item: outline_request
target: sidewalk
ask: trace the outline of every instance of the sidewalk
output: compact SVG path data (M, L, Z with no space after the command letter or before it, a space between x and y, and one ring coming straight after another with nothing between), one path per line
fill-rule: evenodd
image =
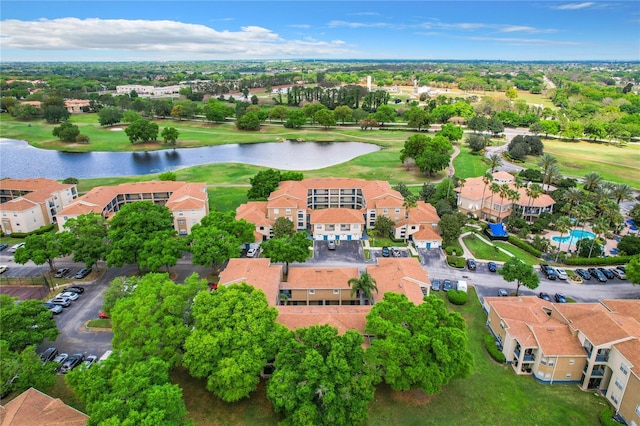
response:
M477 233L471 232L466 232L459 237L459 242L462 248L464 253L464 257L470 258L474 258L473 254L469 251L463 241L463 237L467 236L471 234L474 234L476 238L477 238L488 245L492 247L496 247L499 251L513 258L513 254L500 247L495 246L492 242L488 240L483 236ZM505 263L497 261L494 263L500 264Z

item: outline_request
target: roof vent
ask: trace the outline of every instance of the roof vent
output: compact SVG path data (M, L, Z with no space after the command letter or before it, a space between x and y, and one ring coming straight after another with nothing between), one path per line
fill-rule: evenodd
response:
M555 331L555 328L551 327L547 328L547 331Z

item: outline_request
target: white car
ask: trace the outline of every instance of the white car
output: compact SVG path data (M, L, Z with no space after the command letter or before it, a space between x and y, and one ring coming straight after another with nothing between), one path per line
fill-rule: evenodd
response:
M0 265L0 274L4 273L8 268L6 265Z
M555 268L557 275L558 279L562 280L566 280L568 279L568 275L565 270L566 269L560 268Z
M55 297L64 297L68 298L72 301L78 300L79 296L78 294L73 292L66 291L62 293Z
M249 248L247 252L247 257L255 257L257 255L258 249L254 248Z

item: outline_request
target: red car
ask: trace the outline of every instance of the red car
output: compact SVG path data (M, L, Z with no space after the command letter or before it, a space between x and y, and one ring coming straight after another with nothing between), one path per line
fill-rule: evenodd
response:
M100 311L98 315L99 318L102 319L108 319L111 318L102 311Z

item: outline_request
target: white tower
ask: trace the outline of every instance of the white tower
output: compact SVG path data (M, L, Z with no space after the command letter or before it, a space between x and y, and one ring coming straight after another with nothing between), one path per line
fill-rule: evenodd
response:
M371 91L371 76L367 76L367 87L368 91Z

